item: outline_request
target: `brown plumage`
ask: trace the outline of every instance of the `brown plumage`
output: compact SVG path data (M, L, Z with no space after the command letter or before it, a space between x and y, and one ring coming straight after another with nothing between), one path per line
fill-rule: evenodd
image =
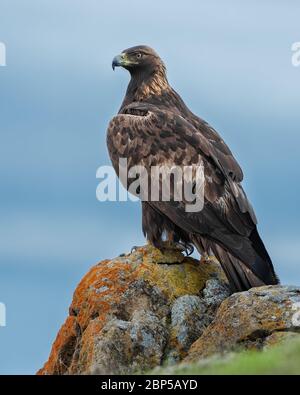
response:
M203 164L205 180L204 189L204 208L198 212L186 212L184 201L142 201L142 224L144 234L151 243L160 248L165 237L188 246L194 245L200 253L213 253L219 260L228 278L232 291L241 291L256 286L278 283L271 260L257 231L255 214L241 186L243 175L242 170L228 147L218 133L207 123L192 113L167 81L165 65L155 51L146 46L138 46L126 50L113 60L113 67L122 66L130 72L131 78L125 97L118 114L110 121L107 134L107 143L113 166L118 174L120 158L127 158L129 168L135 165L142 165L150 172L151 166L164 165L190 166Z

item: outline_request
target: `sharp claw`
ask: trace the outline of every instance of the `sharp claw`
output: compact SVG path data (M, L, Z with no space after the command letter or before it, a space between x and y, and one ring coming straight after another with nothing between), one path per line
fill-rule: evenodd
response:
M133 246L131 249L130 253L132 254L134 252L140 247L137 246Z
M168 244L163 247L163 248L168 249L175 249L185 254L187 255L185 256L190 256L194 251L194 247L190 244L182 242L169 242Z

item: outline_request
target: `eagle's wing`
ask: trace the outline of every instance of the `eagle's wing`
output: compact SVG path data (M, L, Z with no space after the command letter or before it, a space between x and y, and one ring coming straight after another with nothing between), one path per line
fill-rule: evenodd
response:
M241 168L231 151L218 132L210 125L207 122L191 112L178 94L178 93L172 90L173 95L175 95L177 101L180 105L178 109L178 106L171 107L174 112L180 115L184 114L184 118L190 122L196 129L195 133L199 134L201 138L205 138L210 144L210 149L211 153L217 160L220 167L222 168L223 172L229 176L237 182L241 182L243 179L243 173ZM166 100L166 110L172 104Z
M252 245L251 234L256 231L256 219L251 206L239 182L229 174L220 155L212 143L206 138L189 122L179 115L167 110L162 110L150 104L134 103L125 108L122 113L114 117L109 124L107 136L107 142L112 162L118 174L118 162L120 157L128 159L128 167L142 164L149 172L152 166L173 164L179 166L204 165L205 184L204 189L204 208L198 212L187 212L183 201L150 201L151 206L165 215L186 232L191 234L202 235L224 247L253 271L255 275L270 282L269 264L270 260L263 246L262 255L266 254L265 259L258 259L257 254Z
M225 174L232 179L240 183L243 179L243 173L241 168L231 151L227 145L215 129L209 125L206 121L196 116L193 116L192 122L195 127L200 135L208 140L210 144L211 153L217 161L219 166L222 168L224 174Z
M187 166L204 164L205 182L205 198L207 202L215 206L216 210L223 214L228 200L234 207L234 212L226 211L229 223L241 234L245 234L245 225L252 229L256 222L255 214L239 182L227 170L231 161L233 172L236 168L233 156L227 152L221 155L215 145L201 134L192 124L179 115L167 110L162 110L153 105L141 103L134 103L124 108L123 113L114 117L109 124L107 135L107 143L112 162L118 174L118 162L120 157L127 158L129 168L136 165L143 165L147 170L156 165L172 164L179 166ZM230 213L236 220L230 217Z

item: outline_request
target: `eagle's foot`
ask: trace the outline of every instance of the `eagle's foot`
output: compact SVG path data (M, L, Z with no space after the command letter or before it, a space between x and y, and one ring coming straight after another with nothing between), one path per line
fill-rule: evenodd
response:
M166 241L163 246L163 249L170 250L180 251L180 252L185 254L187 256L191 255L193 253L194 249L194 248L191 244L182 242Z
M210 253L205 252L201 254L200 264L201 263L205 263L203 264L207 263L218 262L217 258L215 256L208 254Z
M130 253L132 254L132 253L136 252L139 247L140 246L133 246L131 249Z

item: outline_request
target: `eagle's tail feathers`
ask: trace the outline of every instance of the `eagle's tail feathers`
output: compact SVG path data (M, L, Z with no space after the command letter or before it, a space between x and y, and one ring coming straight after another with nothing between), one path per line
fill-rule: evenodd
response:
M279 280L275 272L273 264L271 259L259 234L257 230L257 228L255 228L251 233L250 237L249 238L255 251L257 256L263 261L265 266L267 266L268 270L269 277L271 277L271 283L279 283Z
M211 248L214 254L220 263L225 273L229 283L232 292L238 292L245 291L253 287L259 287L265 285L273 284L277 284L279 282L275 274L273 277L273 267L271 264L270 270L271 272L267 279L265 278L261 278L256 274L246 265L242 261L231 254L218 244L212 242ZM256 255L258 260L260 260L260 265L262 262L262 258L258 255ZM264 264L270 266L269 262L265 260Z
M263 281L250 270L242 261L235 257L227 251L217 244L214 244L211 246L214 254L217 258L221 265L225 273L229 283L232 292L239 292L247 290L253 287L257 287L265 285L265 282Z

